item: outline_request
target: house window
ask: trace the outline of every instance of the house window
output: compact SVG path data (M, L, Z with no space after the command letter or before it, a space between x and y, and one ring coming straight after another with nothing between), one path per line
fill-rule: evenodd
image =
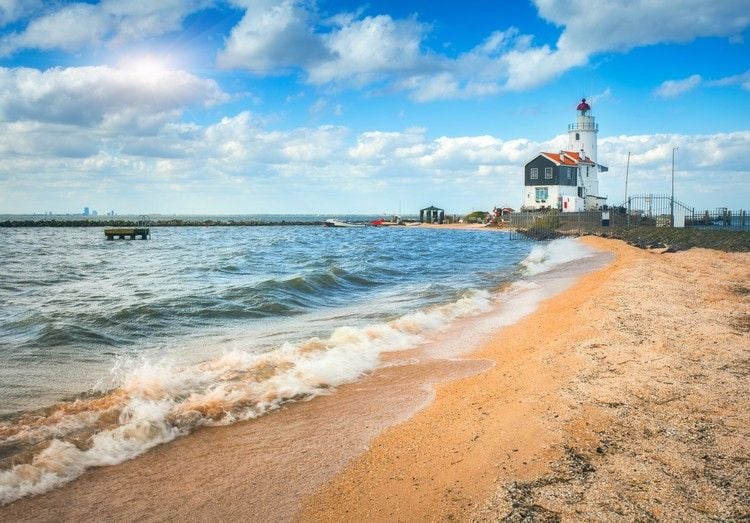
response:
M589 168L587 165L586 170L586 177L590 176L589 175Z
M533 179L538 179L538 168L531 168L530 171L530 178Z
M567 180L570 181L572 180L572 168L569 167L565 170L567 170Z
M584 196L584 188L579 186L578 189L578 196L581 198L585 197Z
M545 170L545 179L552 179L552 173L553 169L550 167L546 167Z
M548 187L537 187L535 190L535 198L536 202L545 202L548 198Z

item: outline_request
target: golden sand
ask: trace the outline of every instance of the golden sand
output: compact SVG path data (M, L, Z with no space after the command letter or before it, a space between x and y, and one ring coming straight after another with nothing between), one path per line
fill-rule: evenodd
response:
M589 245L616 252L616 260L606 269L585 277L571 290L546 302L535 314L501 332L474 356L496 362L492 370L439 387L435 402L407 422L386 431L371 443L370 450L352 462L335 480L306 501L301 521L373 521L537 519L707 520L747 516L750 509L750 256L695 249L673 255L638 250L618 241L589 238Z

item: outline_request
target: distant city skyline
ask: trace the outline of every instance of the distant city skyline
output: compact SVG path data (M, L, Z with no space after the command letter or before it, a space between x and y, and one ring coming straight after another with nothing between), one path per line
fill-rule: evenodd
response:
M541 0L500 3L468 0L460 5L422 0L396 3L298 0L171 0L163 2L56 2L5 0L0 8L0 213L81 212L81 202L97 202L98 209L118 209L118 214L395 213L412 214L433 203L453 213L522 205L524 164L539 152L564 149L577 102L585 95L599 124L599 161L610 168L598 181L611 206L623 202L627 156L630 151L629 194L670 193L672 151L675 146L675 197L699 209L750 208L750 33L748 1Z

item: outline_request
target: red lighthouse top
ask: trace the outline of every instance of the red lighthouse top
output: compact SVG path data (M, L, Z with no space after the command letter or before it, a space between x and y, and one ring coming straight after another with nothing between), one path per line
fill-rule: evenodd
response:
M585 98L582 98L582 99L581 103L577 106L577 110L582 111L587 111L591 109Z

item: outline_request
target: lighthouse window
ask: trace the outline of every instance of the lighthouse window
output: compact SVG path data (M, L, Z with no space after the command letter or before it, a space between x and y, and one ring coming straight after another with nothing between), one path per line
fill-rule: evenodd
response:
M580 140L580 135L581 134L577 133L575 135L575 140L578 141Z
M535 200L538 202L545 202L548 198L548 187L537 187L535 190Z
M533 179L538 179L538 168L531 168L530 171L530 178Z
M550 167L545 167L545 179L552 179L552 168Z

